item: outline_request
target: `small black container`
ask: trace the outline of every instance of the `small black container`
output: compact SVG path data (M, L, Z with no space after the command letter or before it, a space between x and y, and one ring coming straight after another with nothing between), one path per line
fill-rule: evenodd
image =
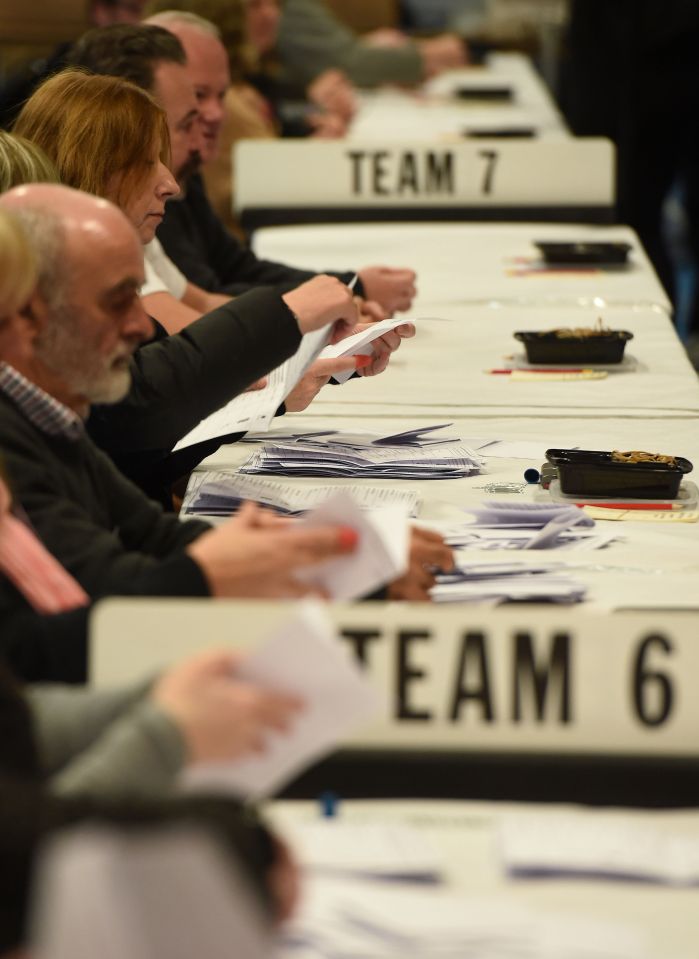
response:
M498 102L511 102L514 96L513 87L505 85L484 85L482 86L467 86L457 87L454 92L456 97L466 100Z
M534 241L534 245L539 249L544 260L549 264L562 265L580 265L619 266L628 263L628 254L632 248L630 244L623 242L558 242Z
M563 449L548 449L545 458L556 468L561 492L567 495L599 496L613 498L626 497L636 499L673 499L677 496L682 477L693 470L693 463L677 456L675 465L659 463L620 463L612 461L612 452Z
M552 331L519 331L514 333L514 337L524 344L528 362L532 364L552 364L567 365L590 364L613 364L622 362L626 342L634 337L630 331L614 330L587 337L561 337Z

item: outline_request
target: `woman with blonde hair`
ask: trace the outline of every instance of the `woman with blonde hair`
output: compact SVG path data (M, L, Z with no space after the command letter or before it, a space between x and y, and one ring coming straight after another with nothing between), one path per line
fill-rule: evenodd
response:
M16 186L32 182L59 182L59 176L53 164L42 150L35 144L22 137L0 130L0 194Z

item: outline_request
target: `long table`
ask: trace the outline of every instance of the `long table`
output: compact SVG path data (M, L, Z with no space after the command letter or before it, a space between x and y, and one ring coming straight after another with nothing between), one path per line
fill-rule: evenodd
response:
M448 72L425 85L418 95L394 89L361 94L359 111L349 131L350 138L365 142L395 140L418 137L430 141L461 137L473 131L483 135L489 132L525 130L538 137L557 138L568 136L565 123L540 77L536 73L529 59L519 54L492 54L483 66ZM454 96L459 88L475 91L480 87L507 87L512 91L511 99L496 102L477 98L459 99Z

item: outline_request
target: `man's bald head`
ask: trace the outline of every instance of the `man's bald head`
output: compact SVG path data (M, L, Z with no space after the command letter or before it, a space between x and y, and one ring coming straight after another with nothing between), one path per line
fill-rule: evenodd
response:
M76 274L87 259L92 259L90 253L117 242L129 243L132 237L140 250L140 243L134 229L121 211L107 200L58 184L35 183L20 186L0 195L0 205L19 214L38 258L38 287L49 305L64 301L67 290Z
M218 154L220 133L225 115L224 97L231 84L229 57L217 26L192 12L176 10L167 10L153 15L147 22L169 30L178 38L186 54L186 69L194 90L202 128L201 158L205 163L214 160Z
M114 402L126 393L130 380L128 366L133 349L153 332L137 296L143 280L143 250L135 230L121 212L110 202L60 185L32 184L15 188L0 196L0 205L13 211L20 220L37 256L38 274L37 298L27 316L32 320L32 346L36 362L32 368L34 382L83 414L91 402Z

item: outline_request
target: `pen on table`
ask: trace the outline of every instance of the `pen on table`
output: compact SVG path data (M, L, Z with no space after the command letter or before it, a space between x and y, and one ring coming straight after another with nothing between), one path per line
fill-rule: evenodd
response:
M545 368L525 368L503 369L491 369L484 371L488 374L495 375L508 375L517 372L546 373L590 373L595 371L591 368L556 368L549 367Z
M597 502L591 501L589 502L577 502L572 505L582 508L586 506L621 510L647 510L651 511L672 510L680 510L684 507L676 504L662 503L629 503Z

